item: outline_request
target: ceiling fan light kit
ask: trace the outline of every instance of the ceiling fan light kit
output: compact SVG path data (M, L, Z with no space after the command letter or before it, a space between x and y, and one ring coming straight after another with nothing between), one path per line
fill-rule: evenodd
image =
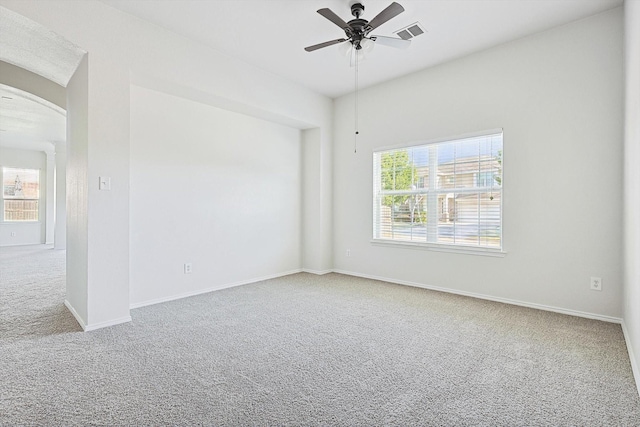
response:
M360 62L364 60L368 54L368 53L372 51L375 45L374 41L370 39L364 39L360 41L359 48L356 49L349 41L345 41L338 46L338 49L341 55L350 59L350 63L353 68L356 62Z

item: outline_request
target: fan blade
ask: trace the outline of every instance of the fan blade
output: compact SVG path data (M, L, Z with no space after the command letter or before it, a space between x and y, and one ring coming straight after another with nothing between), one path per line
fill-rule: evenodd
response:
M349 27L349 25L337 15L334 12L327 8L325 8L317 10L317 14L318 13L344 30Z
M370 21L368 25L369 29L374 29L403 12L404 8L400 4L393 2L385 9Z
M410 46L411 42L410 40L406 40L399 38L388 37L380 36L371 36L370 39L374 41L377 45L378 44L401 49L404 49Z
M307 47L304 48L305 51L309 52L333 45L346 41L346 39L342 38L341 39L337 39L318 44Z

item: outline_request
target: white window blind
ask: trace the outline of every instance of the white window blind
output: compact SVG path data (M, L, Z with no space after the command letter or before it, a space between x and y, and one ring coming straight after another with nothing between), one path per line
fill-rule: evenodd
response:
M447 141L374 152L373 159L374 182L373 231L373 240L403 242L414 244L475 247L502 250L502 196L503 140L502 132Z

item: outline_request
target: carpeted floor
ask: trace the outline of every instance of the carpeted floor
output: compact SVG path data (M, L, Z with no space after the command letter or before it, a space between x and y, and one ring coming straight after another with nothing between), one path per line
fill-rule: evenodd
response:
M0 425L345 425L500 426L640 426L640 405L621 329L618 325L335 274L322 276L299 274L133 310L133 322L88 333L81 332L72 315L64 307L64 253L43 247L0 248Z

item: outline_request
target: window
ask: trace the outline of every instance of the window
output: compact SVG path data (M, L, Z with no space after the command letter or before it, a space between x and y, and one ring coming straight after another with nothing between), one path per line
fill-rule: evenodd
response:
M3 167L3 187L4 221L38 221L39 189L39 170L29 169L22 169Z
M502 132L466 138L374 152L373 158L374 183L373 230L374 241L401 242L419 246L480 248L498 251L502 251L502 185L503 147Z

